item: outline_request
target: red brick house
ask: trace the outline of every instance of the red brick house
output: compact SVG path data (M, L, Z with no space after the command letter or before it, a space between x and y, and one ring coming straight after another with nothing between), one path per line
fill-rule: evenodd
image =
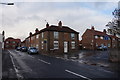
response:
M21 42L21 40L19 39L15 39L11 37L10 37L6 39L5 42L5 49L14 49L19 46L20 46Z
M104 28L103 32L95 30L93 26L92 27L91 29L87 29L82 36L82 44L83 48L88 49L94 49L92 50L97 49L98 46L102 46L103 45L108 47L109 49L111 46L111 40L109 36L109 35L106 34L106 30Z
M79 38L78 34L79 34L78 32L72 29L67 26L63 26L61 21L57 24L59 25L53 25L49 26L48 22L46 25L46 28L43 29L39 31L40 30L36 29L34 34L30 33L29 37L26 38L26 43L25 43L27 47L33 46L31 47L37 47L41 53L57 53L57 54L74 52L78 50L79 42Z

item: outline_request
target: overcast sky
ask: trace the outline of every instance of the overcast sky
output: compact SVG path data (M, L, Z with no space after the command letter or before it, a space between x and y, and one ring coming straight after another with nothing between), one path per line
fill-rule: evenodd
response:
M28 0L19 2L17 0L13 0L13 1L15 5L11 6L4 5L0 5L0 23L0 31L1 33L3 29L6 33L5 36L6 38L9 37L19 38L23 40L27 37L28 37L29 33L30 32L34 33L36 28L37 28L40 30L44 28L45 28L46 22L46 21L51 25L57 25L59 20L60 20L64 23L62 24L68 26L71 28L79 32L80 36L79 36L80 38L78 39L81 39L81 35L84 33L87 28L91 28L91 26L95 26L95 29L98 30L103 31L101 30L106 29L106 26L105 26L108 22L112 20L113 16L112 15L112 10L113 12L116 7L117 9L118 4L117 2L113 2L113 0L110 1L110 2L107 0L103 2L95 2L95 0L94 0L91 2L86 2L88 1L82 2L75 2L72 0L68 2L67 0L65 1L67 2L58 2L51 0L54 2L41 2L37 0L30 0L28 3ZM5 0L1 2L10 2L10 0Z

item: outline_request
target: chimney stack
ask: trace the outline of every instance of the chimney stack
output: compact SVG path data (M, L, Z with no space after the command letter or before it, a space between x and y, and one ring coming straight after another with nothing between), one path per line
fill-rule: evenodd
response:
M47 21L46 28L50 27L49 26L48 22Z
M107 32L105 28L103 31L105 34Z
M32 32L31 33L30 31L29 36L32 36Z
M62 23L63 22L59 21L58 26L62 27Z
M94 26L92 26L91 29L94 30Z
M39 32L38 28L36 28L35 33L38 33Z
M3 37L5 34L4 30L2 33Z

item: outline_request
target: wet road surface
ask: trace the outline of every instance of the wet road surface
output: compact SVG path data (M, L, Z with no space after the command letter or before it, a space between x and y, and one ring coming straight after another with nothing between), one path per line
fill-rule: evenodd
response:
M77 62L66 60L64 60L60 58L51 57L39 54L31 55L27 54L26 52L22 52L14 50L8 50L3 52L4 56L3 54L3 78L15 78L19 79L19 78L23 79L32 78L76 78L81 80L82 79L89 80L93 80L97 78L117 78L118 80L118 73L112 72L107 70L103 68L98 66L94 66L86 64L82 64Z

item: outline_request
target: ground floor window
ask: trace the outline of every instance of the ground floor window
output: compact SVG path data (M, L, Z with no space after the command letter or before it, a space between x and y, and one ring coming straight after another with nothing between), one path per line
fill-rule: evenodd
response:
M36 48L38 49L38 44L36 44Z
M108 44L108 47L110 47L110 44Z
M71 44L71 49L75 49L75 41L72 41Z
M41 49L44 49L44 45L42 40L41 43Z
M54 41L54 49L59 49L59 45L58 41Z

